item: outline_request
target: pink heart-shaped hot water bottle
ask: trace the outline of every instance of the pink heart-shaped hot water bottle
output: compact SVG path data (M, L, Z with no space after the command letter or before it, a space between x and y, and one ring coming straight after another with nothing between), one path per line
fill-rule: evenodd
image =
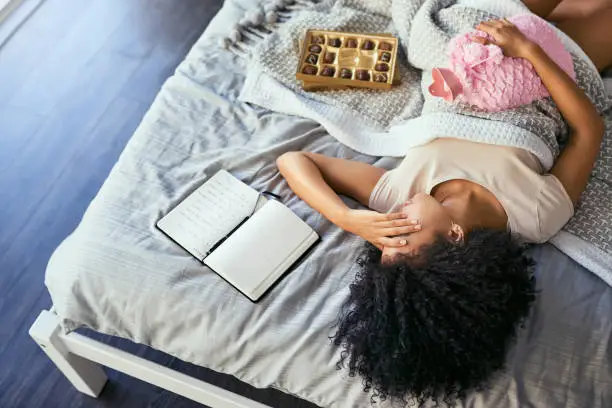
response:
M429 92L434 96L441 97L447 101L451 102L463 91L459 79L455 76L451 70L443 68L434 68L432 72L433 83L429 87Z
M449 43L450 71L438 68L432 71L433 83L429 90L432 95L442 97L448 101L452 100L470 105L484 111L494 112L514 108L550 96L530 62L521 58L513 58L504 56L500 47L491 44L485 45L472 41L473 36L480 36L492 40L491 36L481 31L477 30L454 37ZM575 73L571 54L564 47L554 28L546 21L533 14L510 17L509 20L518 27L521 32L541 47L571 78L575 80ZM437 85L442 78L446 86ZM456 80L458 86L452 84Z

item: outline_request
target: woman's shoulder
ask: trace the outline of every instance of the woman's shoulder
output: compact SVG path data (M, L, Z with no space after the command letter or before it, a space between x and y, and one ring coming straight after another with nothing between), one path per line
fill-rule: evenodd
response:
M522 237L525 241L533 243L542 243L547 241L560 231L574 214L574 207L570 198L560 182L554 175L546 174L539 176L540 181L534 190L517 192L521 197L515 196L515 200L511 199L508 214L510 230Z
M557 178L549 174L543 174L539 161L528 152L514 151L515 159L510 167L503 168L503 174L497 174L497 185L504 187L498 191L498 198L507 212L509 229L520 236L526 241L536 243L545 242L560 230L573 214L573 205L567 193Z
M537 210L539 234L541 239L539 242L544 242L548 240L563 228L563 227L574 214L574 206L572 201L558 178L551 174L542 175L543 183L537 197Z

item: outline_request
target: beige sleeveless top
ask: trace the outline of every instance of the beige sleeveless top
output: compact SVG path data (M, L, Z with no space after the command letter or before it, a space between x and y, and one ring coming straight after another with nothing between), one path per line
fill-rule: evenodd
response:
M525 150L517 148L478 143L451 138L439 138L425 145L410 149L399 166L395 169L385 173L372 191L369 201L370 208L380 212L391 212L399 210L401 204L417 192L430 193L435 186L445 181L456 179L464 179L479 184L493 193L505 210L508 218L508 228L511 232L519 235L524 241L538 243L546 241L559 231L573 215L574 210L572 202L559 180L551 174L542 175L541 165L534 155Z

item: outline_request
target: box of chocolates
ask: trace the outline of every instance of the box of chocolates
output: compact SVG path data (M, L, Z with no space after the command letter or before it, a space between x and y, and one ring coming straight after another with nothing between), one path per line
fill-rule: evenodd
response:
M368 34L315 30L308 30L301 46L301 51L296 78L303 82L304 90L334 89L348 87L361 87L379 89L389 89L399 80L399 73L396 66L398 43L397 38L384 34Z

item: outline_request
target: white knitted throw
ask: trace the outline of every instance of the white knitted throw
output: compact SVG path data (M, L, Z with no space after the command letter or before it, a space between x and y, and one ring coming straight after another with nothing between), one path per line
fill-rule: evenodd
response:
M468 140L524 148L537 156L546 170L550 168L568 136L568 128L550 97L516 109L494 113L480 112L430 96L426 90L431 82L431 68L448 66L446 51L448 40L457 33L469 31L482 20L529 12L519 0L496 1L492 0L324 0L292 14L291 18L276 26L269 35L251 48L250 67L240 99L275 111L307 117L318 121L339 141L360 152L376 156L403 156L409 148L426 143L439 136L451 136ZM400 57L401 84L390 91L356 89L306 93L295 79L299 41L310 28L376 33L391 32L400 38L403 53ZM612 167L612 104L605 92L603 81L590 61L579 47L564 34L559 32L567 48L573 55L578 84L606 118L606 133L601 155L574 217L552 243L612 285Z

